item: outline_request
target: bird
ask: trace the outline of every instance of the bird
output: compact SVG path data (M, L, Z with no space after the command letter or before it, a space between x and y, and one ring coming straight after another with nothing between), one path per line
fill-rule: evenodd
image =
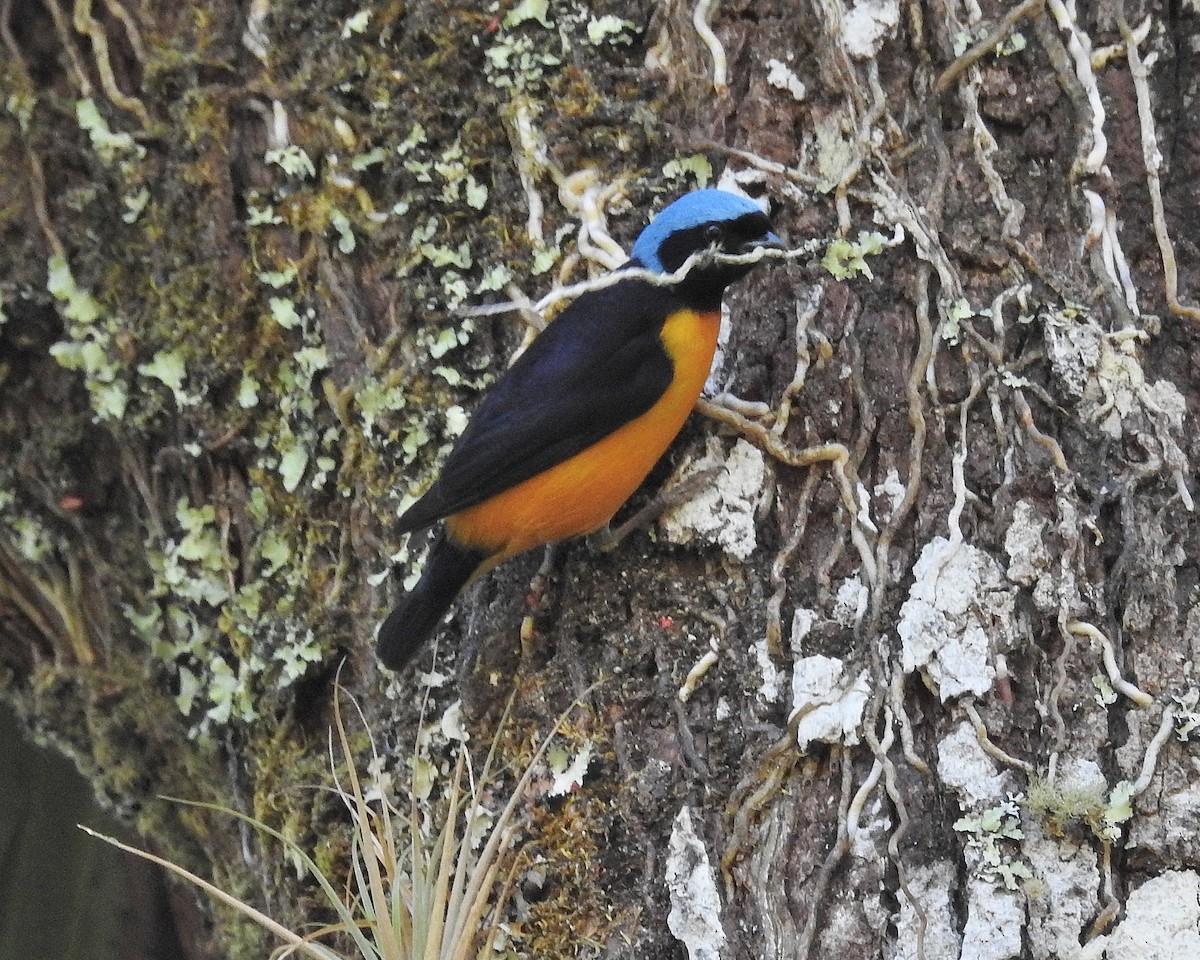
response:
M761 248L782 248L765 212L751 199L726 190L709 188L688 192L664 208L637 237L629 261L616 268L609 284L593 287L566 306L487 392L427 491L398 518L398 533L413 533L444 520L416 586L396 605L377 630L376 652L384 666L397 671L434 635L457 595L467 584L509 558L536 547L593 532L604 526L645 479L684 425L710 373L719 332L722 297L727 286L746 275L762 255ZM645 275L673 275L694 255L708 251L733 256L699 257L678 283L655 283Z

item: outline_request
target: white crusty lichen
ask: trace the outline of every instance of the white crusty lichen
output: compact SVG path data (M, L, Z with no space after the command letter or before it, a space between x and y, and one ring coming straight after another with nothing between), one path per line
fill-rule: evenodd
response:
M955 911L950 895L957 885L957 866L945 859L930 863L911 866L908 870L905 895L900 898L897 922L894 960L926 960L937 957L959 957L962 945L962 938L958 931Z
M793 715L802 710L809 710L797 726L797 741L802 750L811 742L858 744L862 720L870 690L869 672L863 669L854 676L847 676L845 661L820 655L799 658L794 664L792 685Z
M1081 409L1087 421L1097 423L1102 431L1115 439L1120 439L1132 418L1163 419L1166 425L1177 431L1182 428L1186 406L1177 388L1167 380L1148 382L1142 365L1140 347L1149 337L1144 331L1133 329L1106 332L1079 307L1068 305L1043 314L1047 350L1054 372L1071 393L1081 399Z
M715 477L694 496L665 513L661 521L662 529L670 543L685 545L697 541L716 545L740 560L748 559L757 546L754 517L762 497L766 474L763 452L741 438L727 451L719 439L711 437L704 456L685 466L675 480L674 487L705 471L716 470Z
M995 802L1013 788L1013 779L1007 771L998 771L994 762L985 751L972 725L964 721L938 743L937 773L941 781L958 795L962 808L969 809Z
M870 598L870 589L862 582L861 577L857 574L844 580L838 585L831 617L843 627L855 627L861 622L866 613Z
M1007 578L1011 582L1030 589L1033 601L1039 611L1057 616L1059 609L1075 609L1079 604L1079 588L1073 566L1051 554L1047 544L1055 542L1055 536L1071 538L1077 528L1078 517L1065 505L1056 525L1030 501L1020 500L1016 504L1005 536L1004 549L1008 557Z
M807 92L804 84L792 69L785 63L776 59L770 59L767 63L768 68L767 83L771 86L789 93L793 99L799 102L804 100Z
M666 866L666 880L671 906L667 921L669 930L687 949L689 960L719 960L726 938L720 919L721 907L713 870L703 843L693 828L690 807L684 806L676 817L669 842Z
M1036 880L1026 888L1036 892L1028 900L1030 943L1035 960L1047 960L1051 958L1077 956L1080 941L1096 912L1096 891L1100 888L1101 878L1097 854L1084 838L1071 834L1053 838L1037 821L1027 822L1022 851Z
M1091 940L1079 954L1081 960L1099 960L1103 957L1125 960L1193 960L1200 955L1200 874L1192 870L1169 871L1148 880L1131 893L1124 907L1124 918L1111 934Z
M781 687L783 678L772 657L768 641L765 636L760 636L749 648L749 652L753 656L761 674L761 680L757 693L758 698L765 703L777 703L781 696Z
M854 7L846 13L842 22L841 41L843 48L850 57L861 60L869 60L875 56L889 37L894 35L900 19L900 0L858 0Z
M990 882L973 879L968 881L967 918L963 931L963 948L958 960L1015 960L1023 955L1022 935L1025 921L1025 896L1023 892L998 889Z
M906 673L921 669L944 701L967 693L981 695L989 691L996 676L993 656L1010 648L1015 636L1015 591L1008 583L999 564L982 550L965 543L954 544L939 536L925 545L913 569L914 581L901 612L897 631L902 643L902 665Z
M1039 513L1033 504L1025 500L1019 500L1014 507L1013 516L1005 536L1004 547L1009 559L1007 575L1012 582L1026 586L1034 585L1051 561L1042 538L1048 521Z

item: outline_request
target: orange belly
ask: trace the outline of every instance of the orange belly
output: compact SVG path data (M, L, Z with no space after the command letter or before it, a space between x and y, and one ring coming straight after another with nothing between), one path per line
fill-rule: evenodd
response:
M455 540L495 552L487 567L533 547L594 531L606 523L639 486L679 432L695 403L711 368L720 322L720 313L679 310L665 321L660 337L674 365L674 377L661 398L649 410L576 455L483 502L448 518L447 525Z

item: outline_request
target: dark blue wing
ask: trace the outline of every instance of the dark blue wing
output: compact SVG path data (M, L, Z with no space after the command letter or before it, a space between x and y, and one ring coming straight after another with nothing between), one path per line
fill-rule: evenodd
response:
M399 519L400 532L412 531L477 504L532 477L582 451L646 411L661 397L673 377L673 365L658 336L664 321L679 306L668 289L628 279L609 288L583 295L566 308L489 391L442 467L441 474L424 496Z

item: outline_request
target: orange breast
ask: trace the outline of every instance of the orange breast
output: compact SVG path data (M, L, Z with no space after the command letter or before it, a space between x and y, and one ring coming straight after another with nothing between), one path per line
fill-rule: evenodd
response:
M594 531L605 524L639 486L679 432L698 397L711 368L719 329L720 313L679 310L665 321L660 338L674 365L674 376L666 391L651 409L576 455L523 482L475 506L448 518L447 526L456 540L497 552L487 567L533 547Z

